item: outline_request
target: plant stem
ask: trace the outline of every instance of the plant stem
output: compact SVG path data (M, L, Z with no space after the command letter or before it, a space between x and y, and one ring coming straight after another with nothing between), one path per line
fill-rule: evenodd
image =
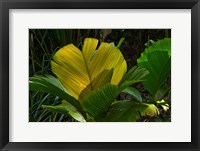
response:
M125 39L123 36L118 43L117 46L118 49L124 41Z

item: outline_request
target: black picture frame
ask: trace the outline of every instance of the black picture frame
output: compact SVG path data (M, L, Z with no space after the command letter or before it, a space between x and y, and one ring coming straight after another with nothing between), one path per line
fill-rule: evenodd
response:
M169 151L167 150L174 151L172 150L181 151L200 151L200 99L200 93L198 93L200 84L199 76L200 74L200 40L200 4L199 0L93 0L46 0L0 0L0 62L0 123L0 147L2 151L6 151L11 150L11 151L32 150L72 150L76 151L81 150L131 150L138 151L136 150L145 151L150 150ZM131 143L125 142L121 143L111 142L102 142L88 143L78 142L68 143L70 142L63 143L59 142L49 143L45 142L43 143L33 142L35 143L25 142L9 142L9 73L9 9L191 9L191 41L192 59L191 65L192 73L191 71L192 81L191 79L192 108L191 110L192 120L191 124L192 128L191 134L192 138L191 142L164 142L160 143L156 142L143 142Z

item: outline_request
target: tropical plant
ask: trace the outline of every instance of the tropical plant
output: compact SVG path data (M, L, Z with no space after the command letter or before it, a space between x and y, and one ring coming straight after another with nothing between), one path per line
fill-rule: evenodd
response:
M145 50L141 55L142 56L138 59L137 60L138 65L142 67L147 69L150 73L147 77L147 80L143 82L143 83L145 87L151 94L151 95L155 96L156 93L166 79L168 77L171 70L171 40L170 38L166 38L162 40L160 40L158 41L147 48Z
M138 91L134 89L133 97L137 98L138 102L123 100L118 101L116 98L121 92L130 90L129 86L130 86L136 83L144 81L149 72L145 68L134 66L127 72L127 67L125 59L119 49L112 44L102 42L97 49L98 40L93 38L86 38L84 41L82 52L72 44L70 44L58 50L54 56L51 62L52 71L58 78L49 75L45 76L36 76L30 77L29 86L30 91L40 91L49 93L58 97L63 100L61 104L53 106L51 105L43 105L43 108L55 112L67 115L69 115L78 121L135 121L142 115L153 113L157 114L157 109L153 104L141 103L141 98Z
M149 73L146 77L146 80L142 82L142 83L147 91L151 94L151 97L149 101L161 106L164 110L169 109L169 100L164 100L163 98L166 94L170 92L171 86L172 85L166 85L165 82L168 77L169 77L171 70L171 40L170 38L166 38L155 42L151 41L151 45L145 49L140 58L137 59L138 66L142 67L149 71ZM162 104L159 103L162 102Z

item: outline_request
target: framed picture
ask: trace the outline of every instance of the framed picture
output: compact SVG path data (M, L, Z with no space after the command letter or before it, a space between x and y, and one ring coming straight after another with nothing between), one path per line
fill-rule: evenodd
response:
M1 36L0 45L0 60L1 86L0 97L1 136L0 144L1 150L145 150L200 150L199 111L200 107L198 92L199 82L199 26L200 4L199 0L176 0L172 1L166 0L155 0L147 1L143 0L111 1L75 1L63 0L59 1L49 0L14 0L1 0L0 5L1 14L0 23Z

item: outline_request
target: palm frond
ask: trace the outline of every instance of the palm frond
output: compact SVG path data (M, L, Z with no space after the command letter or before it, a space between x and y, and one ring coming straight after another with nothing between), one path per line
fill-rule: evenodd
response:
M122 54L119 49L111 44L105 43L101 43L98 49L96 49L98 42L98 40L91 38L86 38L83 46L83 50L81 51L76 47L72 44L66 46L60 49L54 56L54 61L51 62L52 67L52 71L56 74L58 78L71 95L78 99L80 95L86 92L91 92L92 91L101 86L102 86L101 82L103 83L107 83L109 78L111 84L117 85L121 80L123 76L126 72L126 62ZM111 69L113 71L111 79L110 78ZM98 77L98 82L96 81ZM87 87L87 91L85 89L86 89ZM109 75L108 73L109 70Z

